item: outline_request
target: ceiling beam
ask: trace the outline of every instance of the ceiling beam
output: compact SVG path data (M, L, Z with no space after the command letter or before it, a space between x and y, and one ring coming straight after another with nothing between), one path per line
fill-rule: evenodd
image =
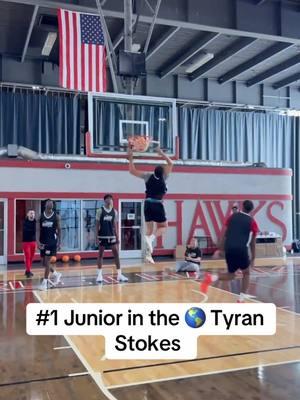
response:
M101 5L100 0L96 0L96 4L101 23L102 28L104 33L104 40L107 51L108 62L111 75L114 92L118 93L118 84L116 76L117 66L117 61L116 56L111 39L106 22L103 12L102 6Z
M292 75L277 82L272 85L274 89L279 89L288 86L293 83L299 80L300 80L300 73L296 73Z
M224 49L216 55L213 59L202 66L189 75L189 80L194 81L202 77L204 74L220 64L224 62L239 52L243 50L253 43L257 39L251 38L246 37L244 38L238 39L232 44Z
M250 87L260 83L284 71L300 63L300 54L297 55L259 74L248 80L246 83L247 86Z
M161 0L157 0L156 5L154 12L152 21L150 26L148 32L145 44L143 51L146 55L147 54L150 42L154 28L157 18L161 2Z
M39 7L38 5L35 5L34 8L30 23L24 45L21 58L21 62L23 63L25 59L29 45L30 40L34 26L35 22Z
M282 36L274 32L273 34L268 33L268 28L264 29L264 32L258 32L255 28L255 21L251 21L251 27L247 30L232 29L230 22L224 26L216 26L211 24L212 16L215 11L214 9L207 10L212 13L201 17L201 23L180 20L173 18L157 18L156 24L168 26L172 26L201 31L212 32L236 36L237 37L248 37L285 42L291 42L298 45L300 44L300 39L296 33L291 37ZM96 6L85 6L71 3L47 0L1 0L3 1L11 3L33 5L39 5L40 7L52 9L64 8L75 11L90 13L96 13ZM107 8L103 10L105 16L124 20L124 14L122 10L112 10ZM264 25L267 27L271 25L277 21L277 17L270 13L266 21L265 14L256 16L260 22L264 21ZM152 19L151 15L139 15L139 22L151 24ZM289 31L287 26L283 26L282 31ZM132 15L136 17L136 13Z
M218 34L216 33L206 33L205 35L201 35L200 39L195 40L194 44L185 52L183 54L183 49L182 49L177 53L175 58L166 66L159 72L160 77L163 78L173 73L177 68L188 60L192 57L218 36Z
M113 41L113 48L115 49L121 44L124 39L124 29L122 28L116 36L114 40Z
M119 32L114 39L112 43L114 49L115 51L122 42L123 42L124 38L124 28L122 28ZM132 28L134 31L134 27L137 22L137 16L133 16L132 24Z
M176 33L180 30L180 27L172 27L168 29L160 38L149 50L146 56L146 60L148 61L155 53L169 41L174 35Z
M255 66L263 62L285 50L294 45L291 43L276 43L256 56L234 68L218 78L218 82L221 84L225 83L231 80L253 68Z

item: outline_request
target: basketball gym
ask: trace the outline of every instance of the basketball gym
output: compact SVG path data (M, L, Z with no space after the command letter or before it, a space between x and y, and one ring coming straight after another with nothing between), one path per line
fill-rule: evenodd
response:
M0 0L0 379L0 399L19 400L200 400L267 400L298 399L300 390L300 260L297 253L300 249L300 70L300 1L292 0ZM250 304L273 303L276 307L276 333L272 335L202 335L199 328L196 356L192 359L109 359L105 351L105 338L101 335L32 335L27 333L26 312L28 304L112 304L190 303L201 307L208 303L231 303L242 310ZM249 286L242 302L244 270L238 268L233 279L207 281L207 277L218 276L227 271L228 259L220 244L234 218L245 218L245 200L253 205L248 217L259 226L252 239L257 257L251 261ZM176 266L185 261L191 240L200 252L199 270L181 270ZM163 167L163 198L149 200L150 182L155 182L158 165ZM51 220L56 243L54 250L42 241ZM109 215L113 216L115 233L99 234ZM34 226L34 236L25 240L28 225ZM150 202L153 215L149 217L144 206ZM158 209L163 210L166 219L156 219ZM115 251L120 261L120 269L116 270ZM107 212L107 194L113 211ZM104 251L102 268L100 253L101 245Z

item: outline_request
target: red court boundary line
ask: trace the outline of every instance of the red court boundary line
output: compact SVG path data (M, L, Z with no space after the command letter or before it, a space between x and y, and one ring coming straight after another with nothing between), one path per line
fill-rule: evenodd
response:
M0 160L0 168L10 167L11 168L30 168L53 169L66 169L65 167L66 163L70 164L70 169L79 170L89 170L128 171L128 164L106 163L90 163L92 162L85 163L84 161L80 162L64 161L41 161L19 160ZM220 167L218 166L214 167L186 165L181 166L179 165L174 165L173 170L175 172L181 173L212 174L254 175L280 176L292 176L293 174L292 169L261 168L245 167ZM153 171L154 166L152 165L140 164L139 166L145 171ZM113 155L109 158L115 158Z

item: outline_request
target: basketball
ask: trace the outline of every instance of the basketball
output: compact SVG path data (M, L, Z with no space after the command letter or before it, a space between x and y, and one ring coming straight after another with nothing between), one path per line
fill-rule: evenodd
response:
M64 255L62 258L62 262L66 263L69 262L70 258L68 255Z
M129 145L132 149L133 150L137 152L145 152L148 150L150 143L150 138L146 136L132 136L128 138L128 143Z
M75 262L80 262L81 260L81 256L79 255L75 255L73 259Z
M57 260L56 256L52 256L50 260L50 263L54 264L54 262L55 264Z

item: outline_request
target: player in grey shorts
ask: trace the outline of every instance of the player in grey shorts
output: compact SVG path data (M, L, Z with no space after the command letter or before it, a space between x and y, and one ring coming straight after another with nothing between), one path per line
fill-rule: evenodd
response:
M187 246L185 254L185 260L183 261L178 261L176 264L176 272L195 272L196 274L196 278L200 278L200 271L201 255L202 257L201 251L198 245L197 239L193 238L192 237L190 244Z

